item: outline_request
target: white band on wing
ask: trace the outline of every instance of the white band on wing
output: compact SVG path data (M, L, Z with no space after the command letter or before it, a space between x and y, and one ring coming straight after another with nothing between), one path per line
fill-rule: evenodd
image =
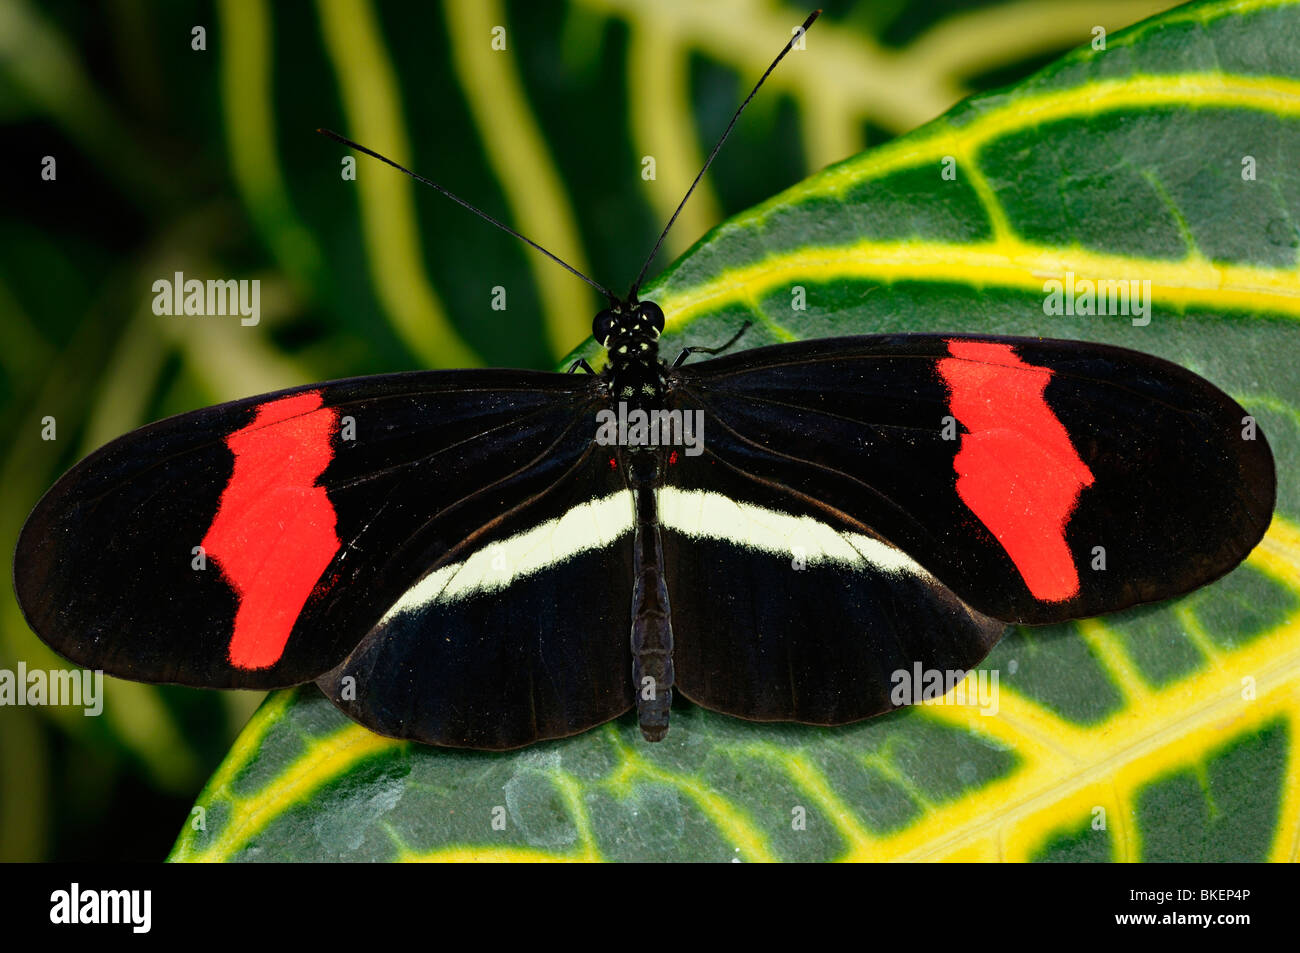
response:
M842 531L808 516L797 516L734 500L717 492L664 487L658 495L661 524L686 536L727 540L743 547L786 557L800 555L810 564L869 565L886 574L908 573L925 579L930 575L904 552L877 539L861 534Z
M923 579L931 575L901 550L866 535L838 530L811 517L793 515L734 500L717 492L664 487L657 492L661 526L689 537L724 540L744 548L783 557L802 559L809 565L869 566L888 575L904 573ZM580 504L558 517L475 551L467 559L440 568L413 585L386 613L383 621L401 613L419 610L436 602L449 603L477 594L502 590L515 580L563 563L581 553L606 547L633 529L634 517L631 491L622 491Z

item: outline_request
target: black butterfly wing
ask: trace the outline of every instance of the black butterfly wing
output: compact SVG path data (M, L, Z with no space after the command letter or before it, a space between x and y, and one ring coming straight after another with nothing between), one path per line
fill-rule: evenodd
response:
M837 721L878 711L891 685L881 677L908 668L968 669L985 656L1003 622L1044 623L1094 615L1181 594L1227 573L1260 541L1272 515L1276 478L1267 442L1234 401L1205 380L1174 364L1126 349L1078 342L961 336L903 335L818 340L766 348L681 367L674 375L674 405L704 411L703 454L677 456L669 491L695 507L711 487L752 512L731 516L735 530L711 536L668 514L665 548L673 591L678 683L685 694L710 707L740 715ZM807 569L792 570L796 533L781 518L810 520ZM780 525L767 547L746 543L751 521ZM859 540L860 558L838 555L829 532ZM746 608L732 616L717 608L718 600ZM730 567L725 581L709 569L716 564Z
M709 489L689 486L682 466L682 481L660 491L663 544L673 614L675 679L683 695L706 707L753 720L840 724L859 720L915 701L894 675L921 665L922 670L968 670L987 654L1005 630L1005 624L977 613L901 551L871 534L846 529L798 512L779 492L767 491L717 465L708 469Z
M19 537L14 587L32 629L57 651L78 663L137 680L229 688L270 688L306 682L338 666L422 575L485 544L549 502L620 489L620 476L590 463L597 382L589 377L506 371L412 373L337 381L229 403L161 421L113 441L70 470L37 505ZM590 658L576 648L551 655L561 680L590 679L610 716L626 708L626 668L600 664L612 650L593 638ZM440 687L393 675L387 685L365 686L371 699L384 694L388 706L413 705ZM562 625L548 631L515 616L509 620L536 642L569 638ZM582 610L575 595L569 607L578 627Z
M388 607L382 619L337 668L318 679L319 686L345 713L381 734L448 746L498 750L574 734L622 714L634 705L629 638L632 591L632 497L585 425L595 417L583 417L588 450L570 463L568 471L537 495L509 510L474 543L431 563L422 578Z

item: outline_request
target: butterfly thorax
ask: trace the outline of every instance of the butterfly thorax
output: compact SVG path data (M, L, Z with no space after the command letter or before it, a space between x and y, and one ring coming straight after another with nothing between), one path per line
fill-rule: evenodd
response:
M606 379L609 396L614 403L625 402L629 408L649 409L662 407L666 390L666 369L658 354L658 340L663 327L663 313L654 303L646 301L635 304L622 304L600 312L593 321L593 335L608 351L608 364L602 376Z

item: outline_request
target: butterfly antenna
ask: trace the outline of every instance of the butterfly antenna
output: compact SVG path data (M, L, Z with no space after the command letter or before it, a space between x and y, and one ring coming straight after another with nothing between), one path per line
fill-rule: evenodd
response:
M448 198L505 232L519 239L539 251L606 296L610 303L618 303L618 297L608 289L540 245L433 181L408 169L387 157L328 129L319 128L317 132L346 146L383 162L424 184L430 186Z
M762 75L750 93L738 108L678 206L664 228L631 288L628 297L628 301L635 301L646 272L658 253L662 244L686 203L708 169L737 122L742 112L754 97L764 82L786 55L801 38L822 12L819 8L809 15L800 28L792 36Z

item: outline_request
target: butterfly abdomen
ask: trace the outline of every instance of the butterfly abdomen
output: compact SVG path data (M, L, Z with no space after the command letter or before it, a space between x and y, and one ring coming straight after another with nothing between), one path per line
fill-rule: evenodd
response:
M646 741L659 741L667 734L673 687L675 679L672 657L673 643L670 606L665 577L656 492L662 470L660 455L654 451L632 449L625 454L628 483L634 494L635 522L631 647L633 658L633 676L639 727Z

